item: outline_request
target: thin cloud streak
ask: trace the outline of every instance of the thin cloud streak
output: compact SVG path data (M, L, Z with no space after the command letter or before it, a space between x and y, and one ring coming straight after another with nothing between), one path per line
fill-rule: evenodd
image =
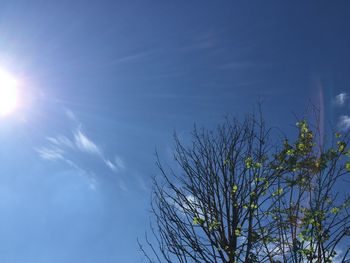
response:
M123 170L125 170L125 165L123 161L120 157L116 156L114 160L114 162L110 161L109 159L105 159L104 161L107 166L113 171L115 172L119 172Z
M149 51L144 51L132 54L114 59L115 60L110 61L109 65L117 65L123 63L131 62L136 61L140 59L148 58L155 54L157 52L153 50L147 50Z
M50 161L60 161L65 163L71 167L83 173L88 177L91 184L96 184L95 174L90 170L95 168L89 166L85 167L87 162L83 160L87 158L93 158L97 160L96 164L100 163L114 174L118 174L126 169L125 164L121 157L116 155L112 158L107 157L101 147L90 138L87 134L82 131L81 124L71 110L66 110L65 113L69 119L73 120L78 127L75 129L71 129L71 136L65 136L61 134L54 136L46 137L46 143L42 147L38 147L34 149L42 159ZM128 190L123 181L119 181L119 187L123 190ZM100 174L100 171L95 172Z
M101 151L97 145L91 140L79 129L79 130L74 133L75 145L76 143L77 148L83 152L99 155L101 155Z
M70 148L74 148L73 142L65 136L60 135L56 137L49 137L45 138L48 139L46 140L57 146L64 146Z
M49 148L43 147L41 148L37 148L35 149L36 151L42 159L51 160L51 161L56 160L62 160L64 159L63 155L63 151L61 149L57 148Z

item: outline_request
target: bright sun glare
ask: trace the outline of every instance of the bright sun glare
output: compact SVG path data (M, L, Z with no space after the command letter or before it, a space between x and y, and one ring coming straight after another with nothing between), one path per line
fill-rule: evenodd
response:
M7 115L13 112L16 108L18 104L18 83L16 79L9 73L0 69L0 117Z

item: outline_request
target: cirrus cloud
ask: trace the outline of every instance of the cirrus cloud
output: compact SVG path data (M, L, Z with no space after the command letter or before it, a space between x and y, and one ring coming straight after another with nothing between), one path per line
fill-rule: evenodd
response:
M101 147L83 131L82 126L73 112L69 110L69 115L66 110L66 116L75 123L76 128L71 129L68 131L70 135L65 135L61 134L54 136L46 137L43 145L34 149L41 158L48 161L56 161L64 163L70 167L79 170L81 175L83 171L89 177L92 185L94 185L93 189L95 189L96 181L96 174L109 174L107 173L119 174L126 169L124 162L120 156L116 155L111 158L105 154ZM120 177L118 177L119 185L122 190L127 190L124 183Z
M340 116L338 120L338 127L342 130L344 131L350 129L350 116L344 115L342 116Z
M334 100L334 104L337 106L344 106L347 101L349 97L347 93L343 92L344 93L341 93L335 96Z

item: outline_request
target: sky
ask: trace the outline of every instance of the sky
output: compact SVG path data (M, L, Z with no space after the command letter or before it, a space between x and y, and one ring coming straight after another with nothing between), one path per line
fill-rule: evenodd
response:
M289 133L293 130L296 116L302 116L312 104L320 109L324 131L333 128L346 131L350 126L350 1L344 1L215 1L100 1L0 0L0 68L9 72L18 80L19 100L17 110L0 119L0 262L53 263L144 262L137 245L137 237L142 239L149 226L152 177L159 173L155 164L155 150L164 163L172 164L173 135L175 131L185 142L194 124L213 129L227 116L240 118L256 109L257 102L261 101L267 124Z

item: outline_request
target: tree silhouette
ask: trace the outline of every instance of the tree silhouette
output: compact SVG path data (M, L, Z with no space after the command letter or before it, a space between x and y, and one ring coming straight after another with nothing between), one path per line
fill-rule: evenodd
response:
M241 122L237 120L227 121L214 132L195 129L192 134L192 145L187 147L175 135L175 160L178 166L174 169L165 169L157 157L157 162L161 176L155 179L152 201L153 224L151 224L152 240L146 234L145 245L138 243L148 262L204 262L208 263L225 262L229 263L248 262L340 262L350 262L349 252L350 248L349 208L350 202L346 189L350 174L350 162L349 133L336 133L331 142L323 143L324 139L317 126L311 128L306 120L301 120L296 124L297 132L296 139L292 141L284 137L279 140L272 141L271 129L267 129L262 116L249 115Z

